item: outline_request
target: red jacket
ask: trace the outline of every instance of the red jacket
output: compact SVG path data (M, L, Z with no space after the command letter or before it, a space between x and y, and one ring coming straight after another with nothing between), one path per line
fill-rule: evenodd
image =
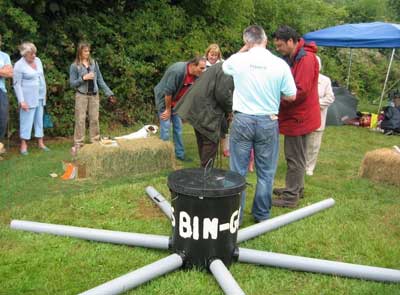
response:
M288 61L296 84L297 92L295 101L291 102L282 100L280 105L279 116L279 125L280 133L289 136L298 136L307 134L312 132L319 128L321 123L319 102L318 95L318 84L319 66L315 54L317 51L317 45L313 42L305 44L304 40L300 39L297 45L294 57Z

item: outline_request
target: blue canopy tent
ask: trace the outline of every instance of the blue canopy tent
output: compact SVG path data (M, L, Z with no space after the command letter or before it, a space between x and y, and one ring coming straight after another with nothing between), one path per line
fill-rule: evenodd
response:
M314 41L318 46L337 47L345 47L350 48L350 58L347 81L347 88L349 87L351 63L352 61L352 48L393 48L386 77L381 96L378 112L379 114L390 71L396 48L400 48L400 25L396 24L380 22L374 22L372 23L368 23L348 24L336 26L308 33L303 36L307 42Z

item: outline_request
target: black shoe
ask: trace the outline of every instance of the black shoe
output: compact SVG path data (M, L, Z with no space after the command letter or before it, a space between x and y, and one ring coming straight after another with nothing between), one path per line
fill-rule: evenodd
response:
M299 199L297 195L297 197L288 197L284 195L279 196L281 197L272 200L272 205L276 207L280 207L295 208L298 206Z

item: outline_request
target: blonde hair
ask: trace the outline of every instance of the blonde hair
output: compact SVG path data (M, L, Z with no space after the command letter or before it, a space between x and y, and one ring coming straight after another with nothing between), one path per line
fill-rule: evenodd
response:
M90 51L91 47L90 44L86 42L80 42L78 45L76 53L75 64L79 65L82 64L82 58L81 60L82 51L86 48L88 48ZM89 54L89 62L92 63L92 60Z
M211 52L216 52L218 55L218 59L221 59L222 57L221 51L218 45L218 44L213 43L215 44L210 44L207 49L206 48L205 55L206 59L208 59L208 54Z
M19 47L20 54L21 56L25 56L26 54L31 52L36 54L37 50L36 46L31 42L23 42Z

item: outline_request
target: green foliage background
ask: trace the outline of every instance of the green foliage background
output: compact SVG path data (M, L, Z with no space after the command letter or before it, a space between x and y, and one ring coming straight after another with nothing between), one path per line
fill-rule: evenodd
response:
M10 53L13 63L19 59L17 47L23 41L32 41L38 46L38 55L44 63L48 89L48 110L52 115L56 127L50 131L51 135L72 135L74 118L74 94L68 83L69 66L74 59L76 44L84 39L92 44L92 53L99 64L106 82L115 93L119 100L118 105L112 108L103 102L101 112L101 124L111 127L117 124L129 125L154 121L153 90L168 65L174 62L188 59L196 54L203 54L209 43L219 43L225 58L239 49L242 45L241 34L245 27L254 23L262 25L269 36L279 25L288 24L303 34L310 31L347 22L399 21L400 6L397 0L303 0L299 1L285 0L236 0L168 1L164 0L116 1L75 0L67 1L19 0L0 0L0 33L3 37L2 51ZM374 100L379 96L385 77L389 50L355 50L351 82L351 88L362 99ZM348 49L321 48L319 54L323 60L324 72L343 85L347 75ZM14 131L17 127L17 109L15 99L10 91L12 104L11 125ZM394 66L388 85L394 84L400 75L399 67Z

